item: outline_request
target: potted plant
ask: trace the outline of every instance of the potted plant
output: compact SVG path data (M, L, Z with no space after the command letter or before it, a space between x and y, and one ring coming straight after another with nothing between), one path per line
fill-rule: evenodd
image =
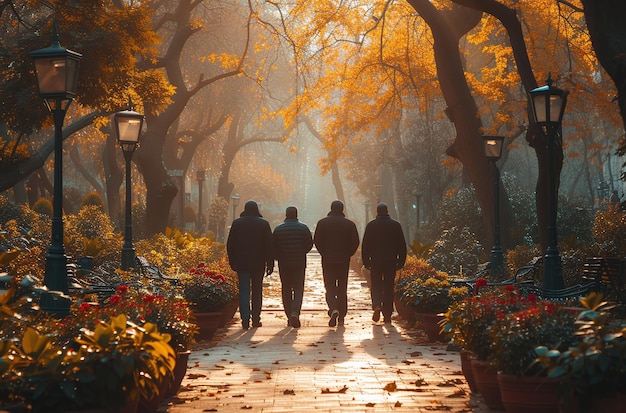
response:
M561 379L567 395L572 397L572 408L579 407L580 411L618 411L623 407L626 397L626 327L623 321L614 319L611 315L612 305L603 300L602 294L591 293L580 301L583 307L579 309L576 322L577 329L573 335L574 343L565 350L552 346L539 346L535 349L537 356L536 363L545 368L548 377Z
M552 302L537 300L532 296L520 299L519 308L496 319L488 330L491 338L491 352L488 358L497 371L497 376L501 398L507 412L518 412L557 411L561 403L560 380L547 377L534 361L536 357L534 348L539 344L565 350L572 342L575 325L575 313L565 304L557 304Z
M21 341L9 340L0 342L0 393L3 399L16 404L27 403L33 412L64 412L98 408L117 411L139 401L139 397L149 397L158 391L158 383L172 374L175 358L173 349L168 345L169 337L159 333L155 325L147 322L142 328L130 322L123 313L108 320L99 322L93 330L86 329L71 343L63 343L50 334L41 334L31 327L26 329Z
M523 305L524 301L516 287L510 286L487 290L480 288L487 284L486 279L480 278L475 283L476 294L451 303L441 322L443 330L448 338L461 347L462 368L469 383L475 380L475 388L480 392L488 406L494 408L503 408L497 378L497 370L488 360L492 350L492 338L490 334L490 329L495 321L509 313L518 310ZM465 357L469 354L471 355L471 360Z
M227 305L233 301L236 289L227 279L223 274L210 269L203 263L189 270L189 274L181 279L183 296L190 304L196 322L199 328L198 339L207 340L211 339L223 319L222 311Z
M422 259L411 259L398 277L395 288L396 306L400 314L410 322L417 320L428 335L431 341L443 341L444 336L440 334L441 330L439 322L442 318L441 314L447 312L449 304L468 296L469 292L468 287L452 287L448 279L447 273L437 271ZM399 309L405 306L404 310ZM400 311L405 311L405 315Z

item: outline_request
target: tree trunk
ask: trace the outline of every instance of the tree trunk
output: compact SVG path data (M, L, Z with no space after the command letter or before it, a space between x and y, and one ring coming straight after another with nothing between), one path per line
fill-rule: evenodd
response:
M464 7L454 6L452 10L445 11L437 10L429 0L407 0L424 19L431 29L434 40L434 50L439 82L444 98L447 104L446 114L455 127L456 139L446 152L450 156L457 158L462 162L465 172L474 186L480 206L483 212L484 223L490 244L494 241L495 227L494 212L494 193L492 172L483 152L481 130L482 126L477 107L464 75L464 69L459 52L459 41L462 36L478 24L482 16L481 12ZM501 228L509 228L515 220L509 203L501 202ZM504 247L511 246L510 235L506 230L502 232L502 243ZM502 199L506 198L506 193L502 185L500 188Z
M118 228L123 228L123 216L121 212L120 187L124 179L124 175L120 167L117 162L116 150L122 150L117 148L116 140L113 135L109 132L103 151L103 162L105 174L105 185L106 199L109 215Z
M623 22L626 15L626 3L622 0L582 0L587 25L595 53L600 63L612 79L617 89L620 112L623 121L626 127L626 27Z

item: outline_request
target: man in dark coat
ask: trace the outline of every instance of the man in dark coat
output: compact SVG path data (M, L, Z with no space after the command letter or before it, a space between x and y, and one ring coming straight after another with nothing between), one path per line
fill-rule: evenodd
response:
M406 260L407 248L401 224L389 216L387 204L381 203L377 207L377 217L367 224L364 235L361 249L363 265L371 271L371 283L370 290L372 302L373 314L372 320L377 323L380 319L381 308L385 323L390 323L393 310L393 303L394 287L396 271L404 266Z
M299 221L297 217L297 208L289 205L286 209L286 217L283 223L275 228L272 236L273 242L274 257L278 261L278 265L281 282L283 307L288 320L288 325L298 329L301 325L300 314L302 305L305 279L306 255L312 248L313 244L311 233L307 225Z
M227 251L230 267L237 272L239 283L239 308L243 328L248 330L251 315L252 317L252 327L261 327L260 315L262 306L262 299L263 277L272 273L274 264L271 239L272 233L269 223L261 216L256 201L250 200L245 203L244 210L237 219L233 221L227 241ZM252 315L250 304L250 298L252 298Z
M355 223L346 218L343 212L344 206L341 201L336 200L331 203L331 210L327 216L318 221L314 236L314 242L321 256L323 275L326 292L325 297L329 309L328 313L330 317L329 326L343 325L347 310L347 291L348 275L351 257L356 251L359 245L359 236Z

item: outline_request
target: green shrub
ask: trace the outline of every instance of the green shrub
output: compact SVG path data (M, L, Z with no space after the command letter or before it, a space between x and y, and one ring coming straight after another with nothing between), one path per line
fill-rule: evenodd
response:
M428 261L432 266L438 270L451 274L472 274L476 272L483 249L481 244L468 227L454 227L444 231L440 239L435 242L432 252Z
M82 201L81 206L81 210L87 206L96 206L104 212L105 208L104 202L101 196L96 192L91 192L85 196Z
M39 214L43 215L47 215L48 217L52 217L53 215L53 206L51 202L51 201L46 198L39 198L33 205L31 209Z
M626 232L626 214L618 209L618 207L610 207L605 211L598 211L593 225L593 234L595 241L596 253L600 256L617 256L621 257L626 256L626 237L623 236Z

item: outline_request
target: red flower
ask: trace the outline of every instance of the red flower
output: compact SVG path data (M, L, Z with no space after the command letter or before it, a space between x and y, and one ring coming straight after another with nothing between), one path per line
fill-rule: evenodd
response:
M109 302L111 305L115 305L122 301L122 297L116 293L109 298Z
M483 278L480 278L476 280L476 287L485 287L483 286L487 285L487 280Z
M505 291L509 292L513 292L515 289L516 288L512 285L507 285L504 287Z
M199 263L198 266L198 268L204 268L205 266L205 264L203 263Z
M119 293L124 293L128 291L128 286L124 284L123 284L116 287L116 291Z
M79 311L83 312L88 311L92 308L91 304L87 302L82 302L79 307Z

